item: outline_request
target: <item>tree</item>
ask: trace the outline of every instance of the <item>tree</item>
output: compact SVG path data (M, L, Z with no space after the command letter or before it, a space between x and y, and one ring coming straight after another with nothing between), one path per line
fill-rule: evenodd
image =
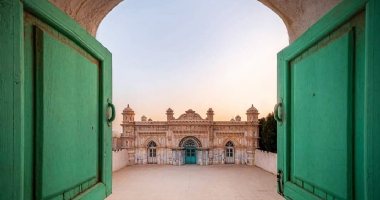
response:
M260 137L259 142L259 149L264 150L265 150L264 139L263 141L264 136L263 138L264 133L263 128L266 123L266 118L264 117L262 118L260 118L259 121L259 139Z
M277 123L275 119L274 120L274 115L273 113L269 113L266 118L263 118L259 119L259 138L260 136L259 145L261 150L277 153Z

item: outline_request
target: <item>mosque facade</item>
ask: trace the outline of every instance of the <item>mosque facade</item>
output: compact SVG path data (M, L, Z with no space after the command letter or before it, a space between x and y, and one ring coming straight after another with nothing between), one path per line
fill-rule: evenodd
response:
M127 165L144 164L163 164L172 165L195 164L201 165L224 164L236 164L253 165L254 161L254 154L255 150L258 146L259 134L258 111L253 105L246 111L247 121L242 121L240 115L229 121L214 121L214 112L210 107L206 114L206 118L203 118L191 108L177 118L174 117L174 111L170 108L166 111L167 121L154 121L144 116L141 117L141 121L135 121L135 113L129 105L123 110L122 133L118 136L113 137L113 151L127 150Z

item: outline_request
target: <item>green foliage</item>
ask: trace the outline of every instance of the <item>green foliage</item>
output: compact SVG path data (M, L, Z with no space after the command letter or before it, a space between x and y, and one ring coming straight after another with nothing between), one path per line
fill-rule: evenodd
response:
M277 123L275 119L274 120L274 115L275 114L271 113L267 115L267 117L259 119L259 138L260 136L259 145L260 149L262 150L276 153L277 151Z

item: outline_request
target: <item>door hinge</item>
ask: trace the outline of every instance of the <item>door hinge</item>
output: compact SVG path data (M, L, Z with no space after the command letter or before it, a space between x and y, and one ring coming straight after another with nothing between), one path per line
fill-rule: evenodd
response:
M284 185L283 178L283 174L282 170L278 170L277 177L278 193L282 196L284 196Z

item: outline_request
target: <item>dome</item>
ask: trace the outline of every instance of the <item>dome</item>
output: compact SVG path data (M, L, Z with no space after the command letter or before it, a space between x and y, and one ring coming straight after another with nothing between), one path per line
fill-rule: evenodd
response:
M252 103L252 105L247 111L247 113L258 113L257 107L256 109L253 105Z
M128 103L127 107L122 111L125 112L134 112L130 107Z
M169 113L173 113L173 110L170 108L168 108L166 112Z

